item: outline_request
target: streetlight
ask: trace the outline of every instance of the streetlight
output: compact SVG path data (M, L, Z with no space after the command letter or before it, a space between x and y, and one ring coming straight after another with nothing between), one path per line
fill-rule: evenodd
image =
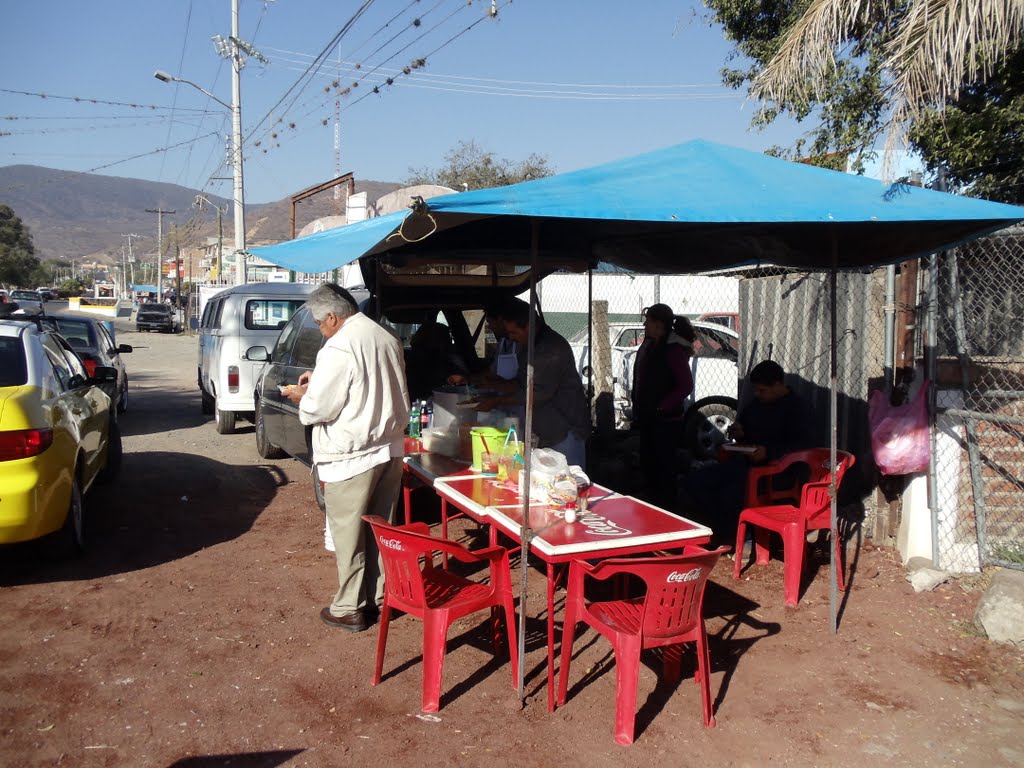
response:
M233 103L229 104L190 80L173 76L163 70L157 70L153 73L155 78L165 83L176 82L187 84L195 88L229 110L232 116L232 146L231 150L234 186L233 206L234 220L234 232L236 271L236 285L245 283L245 240L244 195L241 122L240 87L240 58L236 51L233 57Z

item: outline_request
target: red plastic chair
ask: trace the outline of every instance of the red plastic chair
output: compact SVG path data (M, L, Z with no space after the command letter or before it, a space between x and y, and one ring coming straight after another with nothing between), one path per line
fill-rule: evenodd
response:
M364 516L363 520L371 525L381 553L385 572L385 594L380 617L380 626L372 686L380 683L392 608L423 620L423 661L422 712L436 712L439 708L440 689L448 628L459 618L487 608L503 607L511 662L513 687L518 680L518 661L515 634L515 619L508 554L504 547L497 546L471 551L454 541L429 536L429 527L424 522L394 527L378 516ZM434 552L440 552L467 563L489 563L490 584L481 584L434 565ZM496 653L500 649L501 637L496 621L492 627L492 639Z
M832 527L830 510L831 458L829 449L812 449L788 454L772 464L751 468L748 475L747 506L741 513L738 524L733 578L739 579L743 564L742 552L748 524L754 527L754 547L757 565L769 562L769 532L782 536L784 567L784 594L786 606L798 605L800 587L806 556L806 534L812 530L829 529L836 555L838 589L845 590L841 540L837 529ZM785 471L794 469L799 463L809 467L809 479L800 486L777 487L772 481ZM836 488L840 483L845 473L855 462L854 455L837 450Z
M708 648L702 610L703 597L708 576L726 547L711 551L689 545L683 555L611 559L592 565L584 561L572 561L567 590L561 657L561 668L557 701L560 706L565 703L576 622L584 621L610 640L614 650L616 666L616 698L615 741L623 746L633 743L638 680L641 650L653 647L673 646L664 650L664 676L671 681L680 680L681 643L695 643L697 663L695 678L701 689L705 728L715 727L710 689ZM632 574L643 580L646 586L645 596L637 598L586 603L584 596L584 575L603 580L619 574Z

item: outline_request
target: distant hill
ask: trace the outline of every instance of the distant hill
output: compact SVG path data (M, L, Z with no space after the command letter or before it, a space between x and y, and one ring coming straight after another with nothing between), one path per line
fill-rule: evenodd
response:
M176 210L176 216L164 216L164 228L169 231L176 223L183 243L216 234L216 212L205 204L201 213L193 204L198 191L172 184L94 174L63 171L28 165L0 166L0 204L7 204L29 228L38 254L43 259L65 257L94 259L104 263L112 263L126 241L122 234L133 233L148 238L135 244L146 252L154 250L157 230L157 213L147 213L146 209ZM290 238L290 204L287 197L277 202L246 206L247 243L264 243L281 241ZM333 194L329 191L298 204L296 212L296 232L311 220L335 213ZM375 181L356 182L356 193L366 191L370 201L399 188L401 184ZM229 199L202 193L219 206L229 205L223 219L225 241L233 239L233 216Z

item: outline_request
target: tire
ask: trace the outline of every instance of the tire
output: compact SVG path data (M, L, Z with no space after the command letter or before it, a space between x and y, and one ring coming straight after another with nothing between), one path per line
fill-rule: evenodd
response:
M63 525L53 536L50 543L50 551L56 559L68 559L82 555L85 551L87 541L86 537L84 501L78 477L78 467L76 466L73 478L68 511Z
M214 413L216 424L216 431L220 434L230 434L234 432L236 423L236 416L235 412L220 410L214 400Z
M727 397L708 397L696 402L687 412L684 422L684 446L695 460L704 461L716 458L719 446L726 440L726 431L736 419L737 401Z
M214 413L215 407L215 399L210 395L204 391L201 390L201 412L205 415L210 415Z
M116 407L117 413L124 413L127 411L129 394L128 389L128 379L126 375L121 393L121 397L119 399Z
M112 483L119 475L123 464L123 444L119 426L115 418L111 418L109 430L109 439L107 453L107 461L105 466L99 473L96 479L97 483L104 485Z
M261 398L256 401L254 418L257 452L262 458L271 459L277 459L284 458L287 454L279 447L270 442L267 436L265 426L263 402Z
M312 480L314 488L314 493L317 505L322 513L326 513L326 504L324 496L323 489L316 466L314 465L312 473Z

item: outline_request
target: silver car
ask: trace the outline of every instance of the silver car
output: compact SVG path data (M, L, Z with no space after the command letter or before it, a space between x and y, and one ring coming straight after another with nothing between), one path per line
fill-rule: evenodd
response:
M40 315L44 314L43 302L39 294L33 290L24 290L18 289L11 292L10 297L12 301L18 305L18 309L13 313L16 315L20 314L25 315Z

